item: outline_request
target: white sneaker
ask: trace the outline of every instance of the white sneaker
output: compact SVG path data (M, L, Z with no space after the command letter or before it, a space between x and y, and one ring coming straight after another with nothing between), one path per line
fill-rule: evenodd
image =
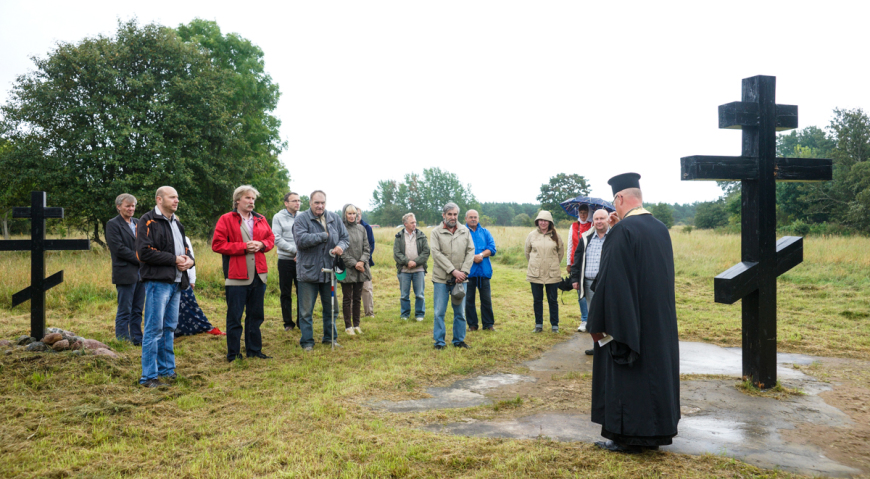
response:
M583 321L585 322L581 322L580 326L577 329L578 332L586 332L587 330L587 322Z
M401 320L407 320L410 318L406 317L400 317Z
M416 321L420 322L424 321L424 317L415 317Z
M353 336L355 335L354 328L351 327L346 329L346 333L351 336Z
M353 328L357 335L358 334L362 334L362 332L360 328L361 327L355 327Z

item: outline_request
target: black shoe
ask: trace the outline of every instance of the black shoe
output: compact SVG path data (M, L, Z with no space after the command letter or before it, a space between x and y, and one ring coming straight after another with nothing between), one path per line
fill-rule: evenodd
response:
M633 446L623 445L611 440L604 442L601 441L593 443L598 447L612 452L616 452L628 454L637 454L643 452L643 448L639 446Z
M536 333L541 333L543 332L543 328L542 325L536 325L534 330L531 332Z
M445 347L444 345L436 345L435 344L434 349L438 350L442 350L446 348Z
M284 326L285 331L291 331L295 328L295 324L294 323L290 323L292 324L286 325L285 324L285 328Z
M245 358L240 354L238 354L234 356L228 356L227 359L228 362L232 362L236 360L237 359L241 360Z
M470 346L463 341L461 341L461 342L453 344L453 346L459 348L470 349Z
M163 376L159 377L162 378L164 380L172 381L172 382L176 381L178 377L177 373L172 373L171 375Z
M271 357L266 355L263 353L259 351L249 355L248 357L254 357L262 359L271 359Z
M493 327L495 326L490 326L492 327L484 327L483 330L486 331L495 331L497 330Z
M480 328L477 326L469 326L467 329L470 331L476 331Z
M142 347L142 345L141 341L139 342L132 342L132 345L136 347Z
M587 349L589 350L585 350L585 355L592 356L594 353L594 349Z
M142 387L151 388L159 388L167 386L166 384L162 382L155 378L154 379L150 379L145 381L146 382L141 382L138 384Z

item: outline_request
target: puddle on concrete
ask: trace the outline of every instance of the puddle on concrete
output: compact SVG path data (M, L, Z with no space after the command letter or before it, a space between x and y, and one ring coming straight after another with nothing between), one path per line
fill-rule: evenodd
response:
M778 353L778 376L783 385L804 391L805 395L779 400L742 394L735 387L735 380L696 380L681 382L681 409L683 416L673 444L661 450L699 455L707 453L727 455L764 468L778 468L795 473L844 477L862 473L825 457L820 449L811 445L800 445L784 441L778 431L806 424L834 427L848 427L852 422L848 415L825 403L817 394L832 388L793 368L793 364L807 365L818 359L810 356ZM601 440L600 426L591 422L588 411L555 411L500 421L477 421L469 418L461 422L427 425L424 430L458 435L526 439L545 437L556 440L589 442ZM371 406L394 412L408 412L469 407L492 403L486 393L496 394L500 389L523 382L539 381L534 377L512 374L496 374L458 381L447 388L428 388L431 398L399 402L381 401ZM680 342L680 369L683 374L724 375L740 377L742 369L741 350L700 343ZM533 375L546 382L553 372L591 371L592 359L582 353L593 345L588 335L579 334L543 353L540 358L523 363Z
M491 403L492 401L483 394L488 391L500 387L525 382L534 382L535 378L513 374L495 374L458 381L447 387L429 387L426 392L433 397L428 398L395 402L391 401L380 401L370 404L373 408L386 410L392 412L415 412L439 409L451 409L472 407Z

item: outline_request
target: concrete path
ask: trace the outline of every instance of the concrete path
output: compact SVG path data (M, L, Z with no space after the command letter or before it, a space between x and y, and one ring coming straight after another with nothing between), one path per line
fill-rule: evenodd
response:
M784 385L804 391L805 395L782 400L744 395L735 388L735 379L682 381L681 386L681 408L683 416L674 443L662 450L697 455L706 453L726 455L766 469L776 468L802 474L847 477L863 472L828 459L816 446L792 443L779 433L803 424L833 427L850 427L850 417L824 402L817 394L831 388L793 368L793 364L810 364L818 358L791 354L780 354L778 376ZM582 353L592 345L588 335L577 334L567 341L557 345L537 359L523 364L530 369L530 375L502 374L485 376L459 381L448 387L427 389L432 398L397 402L382 401L373 406L395 412L409 412L436 409L462 408L492 403L490 396L502 389L536 381L535 373L572 372L591 372L591 358ZM590 422L588 410L547 412L501 421L477 421L469 418L461 422L425 426L427 430L461 435L529 439L545 436L555 440L591 442L601 439L599 425ZM680 342L681 374L726 375L736 378L742 374L740 348L723 348L709 344Z

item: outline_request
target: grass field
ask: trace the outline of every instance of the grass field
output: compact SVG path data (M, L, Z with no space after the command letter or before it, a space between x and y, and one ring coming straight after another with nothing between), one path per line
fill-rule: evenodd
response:
M624 457L598 452L590 444L455 437L424 432L415 427L428 422L448 422L463 417L497 417L549 408L545 401L519 401L459 410L395 415L368 409L368 401L423 397L426 386L447 384L464 377L494 372L523 372L519 364L569 336L580 319L575 296L565 293L560 311L563 334L531 335L533 321L522 246L528 229L492 227L498 246L493 287L497 333L469 335L470 350L434 351L431 346L431 284L427 285L427 322L398 321L398 287L391 255L394 230L377 230L374 274L376 318L362 323L363 336L339 339L344 347L333 352L319 345L307 356L298 347L298 331L288 335L281 327L275 253L269 253L270 274L263 331L264 351L275 359L224 362L225 340L208 335L180 338L176 344L178 385L166 390L145 390L135 386L140 373L138 349L114 341L115 290L112 286L108 253L100 251L51 253L46 263L49 275L63 268L66 281L48 293L49 323L108 343L122 354L122 360L17 352L0 357L0 477L634 477L792 477L779 471L764 471L724 457L665 454ZM779 280L779 351L870 360L870 238L805 238L805 261ZM688 234L672 229L675 250L677 303L681 339L740 346L740 306L713 304L712 277L739 261L739 237L696 230ZM12 339L29 331L28 304L10 310L11 295L29 284L28 253L0 253L0 338ZM198 260L197 297L214 325L223 328L225 311L219 258L206 244L195 244ZM566 382L588 388L588 377L565 377ZM315 319L315 337L322 331Z

